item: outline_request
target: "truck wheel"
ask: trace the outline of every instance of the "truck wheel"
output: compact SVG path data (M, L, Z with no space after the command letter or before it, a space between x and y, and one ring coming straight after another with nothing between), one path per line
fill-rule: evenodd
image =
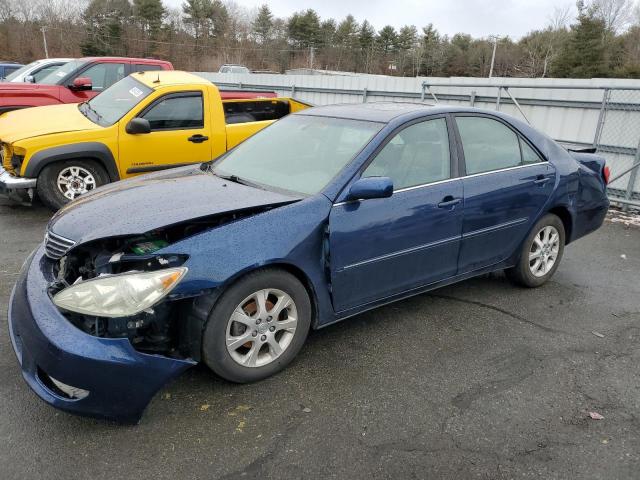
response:
M297 278L282 270L269 269L256 271L243 277L222 294L211 311L204 332L202 346L202 357L207 366L220 376L233 382L244 383L261 380L282 370L292 361L304 344L310 327L312 311L309 296L305 288Z
M37 192L40 199L44 204L53 210L57 210L77 197L109 182L109 176L103 167L98 163L92 160L67 160L53 163L44 168L38 177Z
M505 274L509 280L518 285L533 288L543 285L556 271L562 258L565 244L565 233L564 226L560 218L553 214L547 214L537 222L521 246L520 257L515 267L505 270Z

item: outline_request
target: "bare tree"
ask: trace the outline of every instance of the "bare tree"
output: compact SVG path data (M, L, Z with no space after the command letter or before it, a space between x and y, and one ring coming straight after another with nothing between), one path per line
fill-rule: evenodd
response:
M563 6L555 6L553 13L548 18L548 27L552 30L561 30L566 29L569 23L572 16L572 11L573 7L572 4L566 4Z
M595 9L595 14L604 21L607 29L612 32L617 33L625 29L629 25L632 20L635 6L632 0L592 0L591 7Z

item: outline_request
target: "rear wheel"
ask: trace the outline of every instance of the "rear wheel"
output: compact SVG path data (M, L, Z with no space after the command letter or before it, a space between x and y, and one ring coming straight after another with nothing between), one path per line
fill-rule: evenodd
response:
M44 168L38 177L37 188L38 195L41 201L53 210L57 210L79 196L109 182L109 176L103 167L98 163L92 160L68 160L54 163Z
M513 283L532 288L540 286L546 282L556 271L562 258L565 242L565 233L564 226L560 218L553 214L548 214L539 220L523 243L518 263L515 267L505 270L507 276Z
M216 373L227 380L242 383L260 380L278 372L291 362L303 345L308 333L311 322L311 304L306 289L293 275L281 270L263 270L249 274L230 287L219 299L209 315L203 338L202 354L204 362Z

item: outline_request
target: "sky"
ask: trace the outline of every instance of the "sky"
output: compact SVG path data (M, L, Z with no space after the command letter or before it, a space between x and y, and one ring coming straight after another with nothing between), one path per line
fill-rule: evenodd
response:
M553 14L555 7L571 6L575 13L575 0L485 0L481 1L467 0L328 0L303 2L299 0L232 0L239 5L253 10L266 2L277 17L288 17L294 12L312 8L318 12L322 18L334 18L340 20L350 13L360 22L367 18L378 30L388 24L398 28L406 24L413 24L420 28L431 22L440 33L451 35L459 32L468 33L475 37L485 37L491 35L509 36L514 39L518 39L532 30L544 28ZM178 8L184 0L164 0L165 4Z

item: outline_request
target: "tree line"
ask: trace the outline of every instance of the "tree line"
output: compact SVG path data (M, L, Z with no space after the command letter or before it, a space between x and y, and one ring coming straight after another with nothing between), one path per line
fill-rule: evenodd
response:
M496 48L494 76L519 77L623 77L640 78L640 8L630 0L579 0L575 11L565 8L550 12L549 23L517 40L507 37L475 38L467 34L443 35L432 23L425 26L405 25L398 28L390 25L377 29L366 19L359 21L351 14L340 20L322 17L313 9L296 12L287 18L275 17L267 4L251 11L231 1L211 0L185 0L180 8L169 8L159 0L0 0L0 59L24 62L45 57L44 40L50 57L109 55L152 57L170 60L179 69L202 71L216 70L222 62L243 64L254 70L282 72L294 68L309 68L404 76L489 76L494 43Z

